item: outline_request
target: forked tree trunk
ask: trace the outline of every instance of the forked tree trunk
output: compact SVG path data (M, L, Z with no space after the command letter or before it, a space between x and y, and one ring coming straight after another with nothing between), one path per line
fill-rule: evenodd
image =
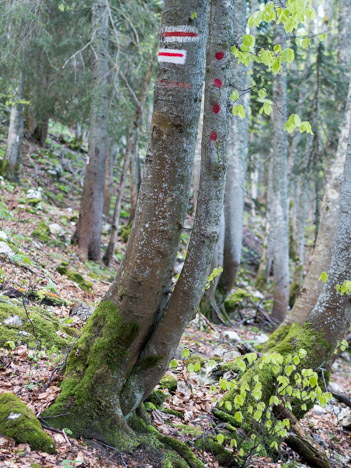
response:
M272 208L273 214L274 258L274 301L272 314L272 318L280 324L285 319L288 307L289 295L289 257L288 234L288 211L287 188L287 137L284 129L287 113L287 98L286 67L282 65L283 69L281 73L273 78L273 97L274 101L273 112L274 139L273 150L273 168L272 172L273 180L273 204ZM285 32L283 24L275 25L275 43L279 44L283 47L285 43Z
M152 389L159 379L157 363L162 363L163 370L168 363L166 354L174 343L168 343L165 350L151 346L154 356L141 358L143 351L159 327L168 300L173 269L188 202L204 72L208 1L190 0L185 3L179 0L165 0L162 19L161 45L156 83L151 134L144 176L139 197L137 211L125 256L114 281L104 299L87 323L82 335L72 350L68 359L60 396L47 412L45 417L58 416L50 419L51 424L60 427L69 427L75 436L92 437L122 448L133 445L133 433L126 422L132 411ZM177 327L183 326L184 317L173 315L174 322L171 329L178 333ZM222 132L218 129L218 142L211 142L214 150L221 147ZM138 383L126 391L136 376ZM147 371L147 376L138 378L138 373ZM146 380L144 387L139 384L142 379ZM218 166L218 177L223 174ZM178 32L184 33L180 41ZM225 16L217 14L223 21ZM218 61L219 66L226 61ZM191 283L194 279L188 276Z
M153 67L154 67L154 60L156 52L156 47L152 55L141 92L137 106L133 124L132 125L127 140L127 144L125 158L117 196L115 204L111 227L111 231L110 240L106 251L103 260L106 265L109 265L113 257L118 234L121 205L123 194L130 165L130 162L133 157L133 152L135 152L135 140L137 136L138 129L140 122L143 108L147 95L151 80Z
M108 46L109 38L109 15L106 0L95 0L92 9L92 29L94 37L95 60L92 75L92 98L90 114L90 128L88 157L79 217L75 233L72 238L72 243L77 244L80 252L85 259L100 260L100 249L104 196L104 187L106 167L106 158L109 104L108 82L109 64Z
M2 162L1 173L3 176L11 180L15 180L18 178L18 174L21 161L21 147L23 135L24 121L24 105L20 102L24 97L24 73L21 69L19 73L19 84L13 99L18 102L12 106L10 116L10 123L8 133L7 145L5 157Z

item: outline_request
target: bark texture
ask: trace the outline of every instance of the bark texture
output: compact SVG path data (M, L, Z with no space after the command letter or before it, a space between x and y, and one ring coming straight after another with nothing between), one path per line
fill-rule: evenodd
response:
M240 265L243 233L243 217L248 148L248 130L250 98L249 91L245 95L245 90L249 89L250 77L250 67L245 67L243 64L235 63L233 68L232 81L234 88L238 90L239 95L243 94L240 103L243 103L246 115L244 119L237 117L233 118L229 130L228 155L228 168L226 180L224 209L225 219L225 224L223 266L223 271L220 278L217 290L217 297L222 304L232 288L233 288ZM234 11L236 28L235 33L236 39L241 38L246 33L247 17L247 4L246 0L236 0L234 3ZM252 9L256 10L254 4Z
M323 271L327 271L330 265L333 241L336 229L340 202L340 191L347 148L348 136L348 132L351 120L351 87L350 85L346 102L344 118L340 133L337 151L326 180L322 208L321 217L318 235L312 261L298 298L287 321L289 323L297 322L302 323L306 320L316 303L323 286L322 282L318 280ZM347 65L350 69L350 60Z
M90 115L90 127L88 156L79 216L76 230L72 238L72 243L77 244L80 252L86 259L100 260L100 248L104 199L104 187L106 167L108 120L109 103L108 80L109 66L108 59L109 15L106 0L97 0L93 3L92 12L92 29L94 37L95 60L92 75L92 97Z
M129 392L123 391L129 379L139 371L148 371L147 385L152 388L157 382L158 374L151 371L164 356L156 350L157 356L142 359L141 355L166 306L180 236L187 209L204 73L208 2L200 0L191 0L185 3L180 0L165 0L162 18L162 28L185 25L197 28L199 40L186 42L164 42L161 34L161 49L186 51L185 65L164 61L160 55L155 91L153 120L144 176L139 198L136 216L124 259L115 280L103 301L89 320L83 334L70 354L60 396L46 415L65 414L49 420L59 427L70 427L75 436L90 436L121 447L130 444L132 440L126 419L145 396L145 389L138 386L132 387ZM196 18L192 18L193 12L197 13Z
M8 133L7 145L5 157L2 163L1 174L11 180L15 180L18 178L18 174L21 161L21 147L23 135L24 121L24 106L21 102L17 102L12 106L10 116L10 123ZM14 97L15 101L21 101L24 97L24 89L25 83L24 72L20 70L19 77L19 83Z
M135 152L135 145L133 141L136 138L142 113L142 109L145 102L148 90L150 85L156 50L155 50L150 62L146 75L145 80L139 99L134 120L127 138L127 145L123 168L113 214L111 229L111 234L109 243L103 259L105 264L109 265L113 256L117 239L122 198L125 186L130 163L133 157L133 152Z
M272 314L272 318L280 324L285 319L288 307L289 295L289 257L288 234L288 212L287 189L287 137L284 129L287 113L287 94L286 69L282 64L282 72L273 78L273 97L274 101L273 112L273 124L274 130L272 179L273 189L273 205L272 209L273 213L274 256L274 301ZM279 44L283 47L286 35L283 24L275 25L275 43Z

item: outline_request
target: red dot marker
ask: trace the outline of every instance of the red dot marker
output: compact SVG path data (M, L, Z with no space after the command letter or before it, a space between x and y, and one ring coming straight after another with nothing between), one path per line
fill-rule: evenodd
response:
M212 141L216 141L218 137L217 132L215 131L213 131L210 136L210 138Z
M213 106L213 113L218 114L220 110L220 105L217 103L216 102Z
M222 52L218 52L215 54L215 58L218 60L222 60L223 59L225 55L224 52L220 51Z
M222 81L220 79L216 78L217 79L214 79L213 85L219 88L223 87L222 86Z

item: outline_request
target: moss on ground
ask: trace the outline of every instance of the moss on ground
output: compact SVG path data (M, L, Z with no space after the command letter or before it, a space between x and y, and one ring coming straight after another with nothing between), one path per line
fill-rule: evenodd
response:
M0 396L0 433L4 435L12 438L18 443L28 443L33 450L38 450L50 453L55 453L56 449L54 441L43 431L40 423L31 410L15 395L11 393L5 393Z
M32 232L32 236L36 238L42 242L47 243L50 239L50 232L49 228L44 222L40 222L37 226L35 230Z
M164 402L166 401L167 397L167 395L161 390L154 390L151 395L147 398L146 402L148 402L152 404L156 407L161 407Z
M206 436L206 437L198 439L195 443L196 448L202 451L204 450L214 455L220 464L225 465L230 464L233 460L233 453L225 448L223 445L218 443L215 438L210 436ZM241 466L236 464L231 466Z
M166 374L161 378L160 383L160 387L164 389L168 389L169 392L173 392L177 390L177 380L174 376L167 374Z
M234 293L227 297L224 304L225 310L229 313L234 312L238 306L238 305L243 303L245 299L250 298L250 293L244 289L238 288Z
M74 282L84 291L90 293L94 290L93 289L92 283L84 279L84 277L79 273L69 269L66 266L62 265L56 268L56 269L61 275L65 276L70 280Z
M38 339L34 336L32 326L27 316L25 309L21 306L4 302L0 302L0 347L4 347L8 342L12 342L16 345L22 344L26 344L30 347L38 346ZM55 347L59 349L64 349L68 347L72 344L77 333L77 331L60 323L58 319L47 312L38 308L28 306L27 310L34 327L35 333L41 342L41 345L48 349ZM18 317L18 319L12 320L12 323L5 324L12 317Z
M185 434L188 435L195 437L198 437L202 435L203 433L203 432L200 428L188 425L175 425L175 427Z

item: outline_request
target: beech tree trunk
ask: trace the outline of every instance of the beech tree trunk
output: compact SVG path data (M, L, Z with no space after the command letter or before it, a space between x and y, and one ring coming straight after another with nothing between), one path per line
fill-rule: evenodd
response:
M228 155L228 169L226 181L224 211L225 218L224 229L224 240L223 271L220 277L216 293L216 297L220 304L223 304L225 299L232 289L235 283L236 277L240 267L243 230L243 218L247 162L248 146L248 130L250 99L250 93L248 92L241 98L247 118L241 119L237 117L232 120L229 132ZM245 67L243 64L235 63L233 68L232 79L233 85L238 91L239 95L242 94L249 88L251 67ZM247 4L246 0L235 0L234 7L235 23L237 27L235 33L237 38L242 38L246 31L247 21ZM257 2L254 2L253 9L256 10Z
M108 49L109 35L109 15L106 0L97 0L93 3L92 12L92 28L94 40L95 59L92 76L92 98L90 116L90 127L88 156L79 216L76 230L72 238L72 243L77 245L82 256L91 260L100 260L100 249L104 195L104 187L106 167L106 158L109 104L108 87L109 59Z
M272 184L273 182L273 224L274 246L274 301L272 313L272 318L279 323L283 322L287 313L289 297L289 257L288 234L288 211L287 188L287 137L284 129L287 113L287 98L286 67L282 64L283 72L273 77L273 97L274 101L273 110L273 124L274 130ZM286 35L283 24L275 25L275 43L279 44L283 47Z
M146 75L144 84L140 96L135 115L134 121L131 127L127 140L126 154L125 155L124 164L115 205L111 226L111 234L109 243L106 251L103 260L106 265L109 265L113 256L117 239L122 198L125 186L131 159L133 158L133 149L135 152L135 144L133 140L137 137L138 127L139 126L142 113L142 109L146 99L151 80L156 50L152 55Z
M24 106L22 102L17 102L12 106L10 116L10 122L8 134L6 153L2 163L1 172L3 176L11 180L15 180L18 178L18 174L21 161L21 147L23 135L24 121ZM21 101L24 97L24 84L25 79L23 69L19 73L19 82L14 99L16 101Z
M127 422L133 411L158 382L159 376L157 364L162 362L163 370L168 363L166 352L172 344L165 337L166 350L151 346L156 356L141 358L143 351L158 329L168 300L173 269L188 203L204 72L206 39L208 16L208 2L200 0L190 0L185 3L179 0L165 0L162 18L159 63L155 89L152 126L144 176L140 192L136 216L125 256L114 281L102 302L87 323L82 335L72 350L68 359L60 396L46 413L45 417L56 416L49 421L57 427L69 427L75 436L92 437L121 448L127 448L134 444L133 434ZM174 322L169 332L178 333L177 326L183 326L184 317L173 315ZM211 142L214 150L221 147L222 130L218 130L218 142ZM181 42L171 33L180 29L185 35ZM146 371L148 375L137 378L138 374ZM227 16L217 13L223 22ZM228 60L220 60L217 65L221 66ZM222 32L219 28L217 38L222 37ZM229 58L229 48L227 43L226 51ZM187 276L191 284L194 278ZM136 377L138 384L132 384ZM145 379L145 386L139 383ZM186 305L182 310L188 312ZM219 166L218 175L222 174Z
M333 243L335 233L340 201L340 190L345 159L347 150L348 132L351 120L351 85L349 89L344 112L344 117L340 133L337 151L334 159L326 179L321 214L318 236L311 264L303 283L299 296L293 308L291 313L287 318L286 323L302 323L307 319L316 303L323 286L322 282L317 280L323 271L327 271L330 265L331 257L331 251L330 247ZM339 53L339 57L344 57L345 74L349 79L350 75L350 58L351 38L349 33L349 29L344 29L345 37L340 39L339 43L343 45ZM351 22L351 3L346 0L341 0L340 4L341 12L348 8L349 15L344 19Z

